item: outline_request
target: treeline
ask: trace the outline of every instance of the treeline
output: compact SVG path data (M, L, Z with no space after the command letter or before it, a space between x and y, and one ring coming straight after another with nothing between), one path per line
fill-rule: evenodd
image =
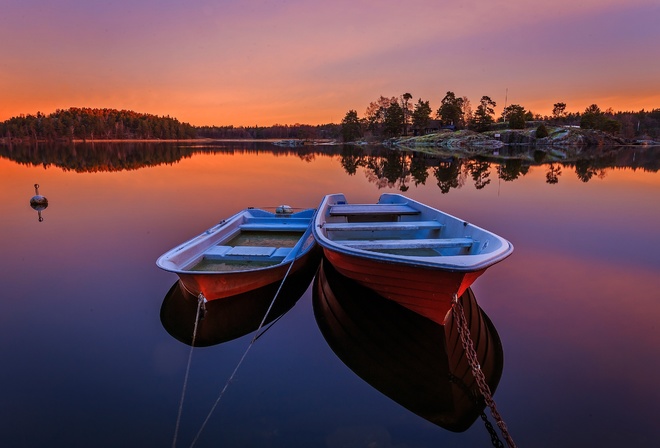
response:
M587 129L597 129L628 139L638 139L642 140L649 139L656 140L660 139L660 108L653 109L649 111L642 110L637 112L631 111L621 111L615 112L610 108L602 112L597 105L593 104L585 109L584 113L569 113L564 116L558 117L550 117L549 119L560 124L567 124L578 125L582 128Z
M35 115L23 115L15 117L0 123L0 137L10 140L15 139L28 139L38 141L49 141L81 139L85 140L106 139L189 139L197 137L197 131L192 125L180 122L176 119L168 116L163 117L126 110L82 108L70 108L65 110L58 110L48 115L39 112Z
M495 117L496 102L484 95L474 109L466 96L460 97L450 91L442 98L439 109L433 110L429 100L418 99L413 105L411 93L406 93L398 97L382 97L370 103L361 118L355 110L349 110L340 124L307 125L241 126L210 126L196 127L168 116L158 116L126 110L82 108L71 108L46 115L40 112L35 115L21 115L0 123L0 139L7 141L22 140L43 141L155 139L170 140L181 140L197 138L226 139L342 139L346 142L367 138L379 139L411 135L422 135L437 132L443 129L468 129L480 132L495 129L521 129L536 125L542 131L545 124L576 126L587 129L596 129L630 140L660 140L660 108L649 111L627 112L615 112L611 108L603 111L594 103L581 112L567 112L565 102L554 103L552 116L541 116L516 103L506 106L499 117Z
M523 129L530 126L539 126L539 132L545 130L545 124L576 126L586 129L596 129L626 139L658 139L660 135L660 109L634 112L616 112L610 108L604 111L596 104L592 104L582 112L567 112L567 103L559 102L554 104L552 115L544 116L535 113L518 104L505 105L499 118L495 114L496 102L487 96L482 96L474 110L469 99L465 96L458 96L449 90L442 99L438 108L434 110L429 101L419 98L416 104L412 102L413 97L409 92L396 97L380 97L368 105L362 117L354 110L348 110L341 123L341 132L343 140L347 142L367 138L389 138L412 135L422 135L437 132L444 129L468 129L478 132L482 132L494 129Z
M340 137L341 133L341 127L339 124L309 125L300 124L288 125L281 125L278 124L268 127L253 126L255 127L213 126L196 127L198 137L202 138L219 139L336 139Z
M64 110L58 110L48 115L39 112L35 115L21 115L0 123L0 137L9 140L60 141L70 141L75 139L88 140L115 140L144 139L180 140L198 138L223 139L338 139L342 130L340 124L308 125L304 124L244 127L226 126L208 126L196 127L167 116L162 117L126 110L82 108L71 108Z

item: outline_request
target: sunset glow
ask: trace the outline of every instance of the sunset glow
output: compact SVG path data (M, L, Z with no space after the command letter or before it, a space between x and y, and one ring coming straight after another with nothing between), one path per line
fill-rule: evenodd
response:
M397 96L409 91L414 97L429 100L435 112L444 94L450 90L476 104L486 94L498 103L497 112L506 104L520 104L535 113L550 115L554 102L566 102L568 112L580 112L594 102L604 110L647 110L660 107L660 59L658 55L660 4L655 0L585 0L581 2L562 0L543 5L521 0L475 0L459 2L417 0L406 2L364 0L323 2L204 1L189 2L144 0L103 3L80 1L8 0L0 18L0 92L0 121L22 114L48 113L71 107L115 108L168 116L195 125L253 125L338 123L350 108L362 116L369 103L381 96Z

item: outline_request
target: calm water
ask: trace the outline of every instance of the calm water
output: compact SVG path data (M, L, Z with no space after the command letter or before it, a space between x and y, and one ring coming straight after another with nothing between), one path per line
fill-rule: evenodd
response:
M0 335L1 362L0 445L10 447L118 447L171 446L190 347L174 337L161 320L161 308L177 277L155 267L155 259L167 250L246 206L315 207L325 193L344 192L352 202L374 202L382 192L406 190L405 194L498 233L514 243L514 255L488 270L474 285L473 294L498 331L504 354L504 366L494 399L519 447L653 447L659 444L660 296L660 180L658 152L639 149L578 164L464 161L394 152L319 147L297 151L261 144L234 143L216 147L166 145L78 146L50 148L0 147L0 245L2 249ZM489 436L480 420L460 434L447 431L410 412L362 380L334 354L315 321L310 287L252 348L195 446L260 447L438 447L490 446ZM251 339L250 333L235 340L194 349L177 446L189 446ZM35 182L50 202L41 223L29 204Z

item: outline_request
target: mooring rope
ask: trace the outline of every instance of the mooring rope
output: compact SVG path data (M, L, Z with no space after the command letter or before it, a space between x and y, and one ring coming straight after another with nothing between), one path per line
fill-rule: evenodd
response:
M187 386L193 351L195 343L197 328L199 320L199 314L203 304L205 303L206 299L203 294L200 293L198 297L198 301L192 337L192 341L187 363L179 406L174 435L173 438L172 447L175 448L179 430L183 407Z
M515 448L516 446L509 432L506 424L500 414L492 397L492 393L485 379L485 375L481 369L479 362L470 333L462 303L455 293L453 299L452 314L457 323L457 329L473 375L486 404L487 404L509 448Z
M302 240L300 245L292 255L292 260L264 316L255 332L255 334L240 359L211 408L197 433L194 438L190 446L192 448L199 438L214 411L218 405L229 385L234 379L237 372L254 343L263 333L259 333L265 322L281 290L283 285L287 278L296 260L296 256L304 244Z

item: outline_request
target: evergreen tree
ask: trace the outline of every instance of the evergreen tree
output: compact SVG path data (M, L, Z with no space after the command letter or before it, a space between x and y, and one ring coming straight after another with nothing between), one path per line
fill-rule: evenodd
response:
M432 110L429 101L424 101L420 98L414 108L412 116L412 126L419 134L423 134L429 123Z
M537 127L536 132L536 138L543 138L548 137L549 133L547 127L542 123Z
M508 120L509 124L509 128L514 129L525 129L525 123L527 113L522 106L516 104L512 104L503 109L502 116L503 120Z
M584 129L600 129L605 118L603 113L600 109L595 103L586 108L580 119L580 127Z
M341 129L342 137L345 142L350 142L356 140L362 136L362 131L360 121L357 114L356 110L349 110L346 114L344 118L341 123Z
M441 120L444 125L452 125L460 128L464 127L463 107L463 98L457 98L454 93L455 92L448 91L442 100L440 108L437 110L436 114L437 118Z
M385 112L385 117L383 123L383 131L384 135L391 137L400 136L402 132L404 125L404 113L402 109L397 102L392 102Z
M483 96L480 101L480 103L475 112L471 123L472 129L478 132L482 132L488 130L490 125L494 122L493 116L494 114L494 107L496 107L496 102L495 102L487 96Z

